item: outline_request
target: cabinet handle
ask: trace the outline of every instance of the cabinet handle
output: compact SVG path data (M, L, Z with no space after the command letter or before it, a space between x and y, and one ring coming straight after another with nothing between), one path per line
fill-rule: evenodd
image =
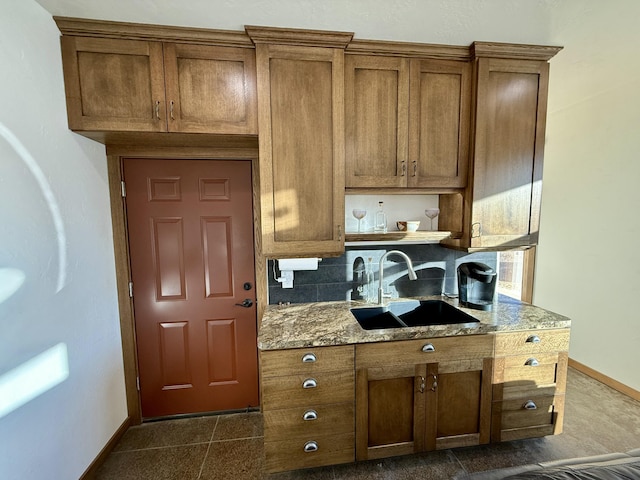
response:
M318 417L317 412L314 410L308 410L310 411L306 411L303 415L303 420L308 421L312 421L317 419Z
M312 353L307 353L309 354L305 354L302 358L302 362L305 363L312 363L317 361L317 357Z
M175 120L174 115L174 101L170 101L170 116L171 120Z
M539 366L539 363L537 359L535 358L530 358L525 362L525 366L530 366L535 367Z
M422 352L434 352L435 350L435 348L433 344L429 343L427 344L426 344L421 348Z
M311 453L309 452L314 452L318 450L318 444L314 441L309 441L305 443L304 448L304 452Z
M437 380L437 376L433 374L431 376L433 377L433 381L432 385L431 390L435 392L438 386Z
M531 400L529 400L523 404L522 408L524 409L531 410L535 410L537 409L537 405Z
M155 109L154 107L155 115L156 119L159 120L160 118L159 109L160 105L160 101L156 101L155 104Z
M315 379L312 378L304 380L302 387L305 389L316 388L317 386L317 382Z
M414 160L412 163L413 163L413 175L411 176L416 177L417 175L417 161Z
M401 164L401 176L406 176L406 161L402 161Z
M533 336L529 336L526 340L526 343L540 343L541 340L540 339L537 335L531 335Z

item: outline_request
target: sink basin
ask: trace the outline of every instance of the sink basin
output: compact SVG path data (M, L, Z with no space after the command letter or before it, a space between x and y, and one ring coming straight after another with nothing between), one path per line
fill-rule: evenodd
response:
M468 323L478 323L478 320L441 300L428 300L424 301L413 300L409 301L392 302L387 305L381 306L354 308L350 311L364 330L400 328L423 326Z

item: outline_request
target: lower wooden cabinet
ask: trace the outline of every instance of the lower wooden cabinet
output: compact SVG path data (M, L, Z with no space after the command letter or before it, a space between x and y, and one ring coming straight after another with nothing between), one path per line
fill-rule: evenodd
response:
M266 471L274 472L389 457L439 449L444 449L558 434L562 432L569 340L569 329L556 329L445 337L329 347L267 351L261 353L261 380Z
M562 432L568 361L569 329L559 329L557 330L510 332L496 335L496 355L493 382L492 426L491 441L496 442L558 434Z
M493 337L489 335L478 335L360 345L356 346L356 460L366 460L431 450L488 443L490 438L491 388Z
M280 471L354 462L355 431L354 424L354 346L339 346L275 351L265 351L261 352L262 400L264 423L265 469L271 473Z

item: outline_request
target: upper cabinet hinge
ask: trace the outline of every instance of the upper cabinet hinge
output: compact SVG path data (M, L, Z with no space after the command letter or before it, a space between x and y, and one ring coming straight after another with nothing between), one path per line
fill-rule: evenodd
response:
M126 196L126 186L124 181L121 181L121 195L124 199Z
M133 282L129 282L129 286L128 284L129 290L129 297L132 298L133 298Z

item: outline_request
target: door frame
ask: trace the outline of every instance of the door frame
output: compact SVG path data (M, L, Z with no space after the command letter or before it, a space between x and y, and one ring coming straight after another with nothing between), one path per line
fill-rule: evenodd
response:
M136 344L135 321L132 299L129 295L129 284L131 280L130 261L125 199L122 195L123 167L123 159L129 157L167 159L243 160L251 161L254 228L254 242L257 308L256 319L258 329L267 301L266 261L261 248L259 168L258 170L258 149L253 147L241 148L177 147L142 147L118 146L107 146L107 155L108 177L115 261L118 304L120 324L127 408L130 424L135 425L142 423L140 393L138 389L138 365Z

